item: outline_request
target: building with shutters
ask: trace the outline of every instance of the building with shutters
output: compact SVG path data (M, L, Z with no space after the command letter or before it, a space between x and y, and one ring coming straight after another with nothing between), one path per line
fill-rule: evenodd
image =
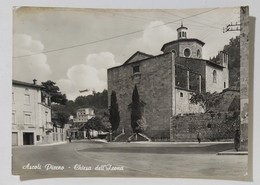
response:
M33 80L33 83L21 82L22 81L13 80L12 83L12 146L29 145L37 145L47 143L51 143L56 141L56 137L54 136L54 132L56 133L57 129L55 130L52 122L51 121L51 107L50 96L44 91L44 87L40 85L37 85L36 80Z
M79 123L83 122L84 123L88 121L90 119L94 117L95 117L94 109L92 108L81 108L76 111L76 116L73 121Z

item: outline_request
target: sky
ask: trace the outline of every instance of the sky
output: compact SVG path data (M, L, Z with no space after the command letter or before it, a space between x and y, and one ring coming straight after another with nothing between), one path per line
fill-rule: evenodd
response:
M223 33L223 27L231 23L239 22L239 8L223 8L201 9L177 10L170 9L158 10L86 9L21 7L13 9L13 79L28 82L32 82L33 79L37 79L38 84L44 81L49 80L56 82L62 92L66 94L68 99L73 100L78 96L85 96L93 91L100 92L107 88L107 69L122 64L137 51L144 52L148 54L155 55L161 54L161 48L163 44L177 39L177 34L176 29L182 24L188 28L188 38L196 38L204 42L203 53L203 58L207 59L214 56L223 49L223 46L229 43L229 39L237 36L240 32L229 32ZM78 92L89 88L89 92L82 93Z

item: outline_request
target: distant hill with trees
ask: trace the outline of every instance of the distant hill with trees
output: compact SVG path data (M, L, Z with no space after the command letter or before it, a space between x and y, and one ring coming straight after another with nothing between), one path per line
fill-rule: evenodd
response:
M76 111L80 108L86 108L90 107L94 109L95 110L95 114L103 114L103 113L108 111L108 94L107 90L103 90L103 92L97 92L93 91L91 95L85 96L81 96L77 97L74 101L70 100L65 103L64 105L58 104L56 104L52 105L52 109L56 111L63 112L64 112L70 115L76 116Z
M92 107L97 109L101 109L108 108L108 94L107 90L103 90L103 92L97 92L93 91L91 95L85 96L80 96L75 99L74 104L79 107Z

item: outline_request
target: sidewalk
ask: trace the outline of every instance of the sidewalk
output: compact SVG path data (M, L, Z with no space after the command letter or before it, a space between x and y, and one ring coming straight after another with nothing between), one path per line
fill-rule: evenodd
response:
M192 142L170 142L172 141L166 142L158 142L150 141L152 142L146 141L132 141L128 143L146 144L148 143L151 144L199 144L197 145L202 144L219 144L234 143L229 141L225 142L204 142L198 143L197 141L195 142L196 141ZM125 142L120 142L123 143L127 143Z
M69 143L67 141L63 141L63 142L47 143L35 145L26 145L12 146L12 148L16 148L27 147L36 147L41 146L39 147L44 146L48 146L59 145Z
M89 142L93 142L104 143L108 143L108 141L104 139L81 139L77 140L73 140L70 142L75 142L75 143L84 141Z
M218 152L217 155L248 155L248 151L237 151L233 149L225 151L221 152Z
M48 146L59 145L69 143L66 141L64 141L62 142L49 143L37 145L35 146Z

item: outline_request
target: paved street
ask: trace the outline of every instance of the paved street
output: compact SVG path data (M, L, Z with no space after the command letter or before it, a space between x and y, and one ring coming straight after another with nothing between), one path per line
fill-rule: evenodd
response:
M246 174L248 155L216 155L217 152L228 150L233 147L233 143L200 143L202 144L189 143L103 143L87 141L77 141L75 142L50 146L31 146L13 147L13 175L21 175L22 179L44 178L55 177L137 177L182 177L217 178L239 180Z

